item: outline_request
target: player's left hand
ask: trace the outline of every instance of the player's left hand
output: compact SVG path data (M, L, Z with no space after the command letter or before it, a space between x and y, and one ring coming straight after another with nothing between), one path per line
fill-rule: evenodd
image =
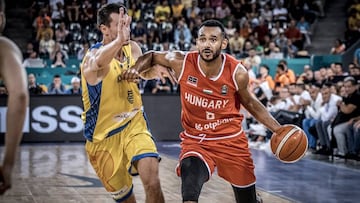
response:
M0 195L3 195L7 190L11 188L11 169L7 167L0 167Z
M118 77L118 81L123 81L125 80L129 82L138 82L140 78L138 71L132 68L126 70L119 76Z
M166 78L169 78L170 81L173 85L177 82L174 71L171 69L170 68L159 65L154 65L154 66L140 73L139 72L140 77L146 80L154 79L158 78L164 83L166 82Z
M172 84L175 84L176 82L175 76L173 71L169 68L159 65L155 65L145 70L140 73L136 70L132 68L129 69L123 72L119 77L119 81L126 80L132 82L137 81L141 78L145 80L157 79L158 78L164 83L166 82L166 78L169 78Z

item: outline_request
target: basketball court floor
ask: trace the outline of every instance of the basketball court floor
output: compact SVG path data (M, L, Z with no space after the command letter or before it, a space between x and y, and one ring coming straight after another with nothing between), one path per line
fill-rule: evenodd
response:
M114 202L101 185L87 159L83 143L69 143L65 144L23 144L20 149L14 175L13 188L0 198L1 203L101 203ZM258 191L261 195L264 203L290 203L294 202L309 203L355 203L360 202L360 162L340 160L329 161L328 157L308 155L298 162L293 164L284 164L280 162L265 150L251 149L256 169ZM160 178L166 202L171 203L181 203L180 188L180 180L175 174L175 167L177 163L177 157L180 149L178 142L157 142L162 158L160 165ZM209 182L205 184L199 201L199 203L230 203L235 202L230 185L214 174ZM134 177L134 191L139 203L145 202L144 192L139 177ZM0 148L2 156L3 148Z

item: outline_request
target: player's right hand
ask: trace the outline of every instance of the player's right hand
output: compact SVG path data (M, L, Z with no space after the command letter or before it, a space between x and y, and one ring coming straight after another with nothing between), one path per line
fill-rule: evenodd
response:
M117 36L116 40L122 47L122 45L126 45L130 43L130 31L131 17L129 16L125 13L125 9L122 7L120 7L119 11L119 15L117 27Z

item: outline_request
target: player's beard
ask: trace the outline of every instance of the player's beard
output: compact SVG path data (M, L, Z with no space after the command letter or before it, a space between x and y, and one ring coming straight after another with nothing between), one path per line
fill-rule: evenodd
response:
M208 49L205 49L201 51L199 49L199 54L202 60L203 60L208 63L213 61L219 57L221 53L221 49L217 49L214 53L212 50ZM210 50L212 55L212 57L211 58L207 58L203 56L204 53L205 55L204 50Z

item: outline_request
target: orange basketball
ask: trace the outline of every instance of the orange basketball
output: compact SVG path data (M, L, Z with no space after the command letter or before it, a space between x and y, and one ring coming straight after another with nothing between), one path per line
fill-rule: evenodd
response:
M304 131L299 127L294 125L286 124L279 129L275 132L273 134L271 138L270 143L271 149L274 155L281 161L285 163L293 163L301 159L305 154L307 150L308 146L308 140L306 135Z

